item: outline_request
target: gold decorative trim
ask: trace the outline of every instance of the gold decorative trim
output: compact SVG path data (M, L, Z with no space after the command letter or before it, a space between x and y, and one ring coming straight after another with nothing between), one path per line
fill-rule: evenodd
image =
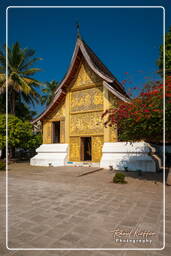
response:
M76 134L74 135L70 135L70 137L89 137L102 136L105 134L101 133L95 133L93 134L78 134L80 135Z
M48 120L48 122L53 122L64 121L65 119L65 117L61 117L63 118L56 118Z
M102 112L103 114L103 109L97 109L95 110L90 110L84 111L70 112L71 115L79 114L86 113L98 112Z
M96 82L98 83L93 83L89 85L79 86L81 87L75 88L71 88L70 90L71 92L78 91L79 91L92 88L97 87L101 87L102 86L102 82Z

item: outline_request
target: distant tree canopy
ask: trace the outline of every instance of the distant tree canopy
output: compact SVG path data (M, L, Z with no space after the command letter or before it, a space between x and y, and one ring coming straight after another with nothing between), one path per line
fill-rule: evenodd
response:
M46 105L46 106L50 104L53 99L55 95L55 92L59 85L59 83L57 81L53 80L50 82L46 82L44 88L42 90L43 94L44 93L41 98L41 103Z
M171 26L169 30L166 34L165 37L165 66L166 76L170 75L171 73ZM163 45L161 45L160 48L160 56L157 62L157 64L159 68L159 73L162 74L163 70Z

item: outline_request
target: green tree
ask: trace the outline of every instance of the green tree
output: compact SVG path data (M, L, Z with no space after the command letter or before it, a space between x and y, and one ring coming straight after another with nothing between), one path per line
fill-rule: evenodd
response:
M32 120L37 113L35 111L31 110L31 107L23 102L21 101L22 100L18 97L17 96L16 103L15 115L23 120ZM0 114L5 114L6 112L6 95L4 94L5 95L0 95Z
M165 65L166 75L170 75L171 73L171 26L169 30L166 34L165 37ZM162 74L163 70L163 45L161 45L160 48L160 56L157 62L157 64L159 68L159 73Z
M42 142L42 138L41 134L35 134L33 131L31 123L28 121L23 121L17 117L13 115L9 114L11 115L8 115L8 143L10 151L10 156L13 156L11 150L18 147L24 149L28 149L33 150L37 148ZM6 115L1 113L0 118L0 149L4 149L6 145Z
M59 83L57 81L53 80L50 82L46 82L45 86L46 87L42 89L42 92L46 94L41 97L41 101L42 105L45 104L46 104L46 106L50 104L50 103L53 99L55 95L55 92L59 85Z
M42 59L34 57L35 51L31 49L24 48L22 49L17 41L12 47L12 49L8 48L8 78L6 82L6 74L5 76L6 68L6 51L5 53L6 46L4 46L0 52L0 95L1 97L0 102L3 102L4 100L6 89L6 83L8 87L8 99L9 113L16 115L16 109L17 99L28 104L32 103L32 104L40 102L40 95L36 90L42 83L32 77L32 76L40 70L40 68L32 67L35 62Z
M170 87L171 85L171 47L171 26L169 30L166 34L165 39L165 69L166 79L166 83L167 85L167 80L170 80ZM167 140L168 132L171 133L170 129L171 123L170 119L171 115L171 102L169 99L170 96L171 98L171 92L169 96L166 91L166 109L165 113L166 123L165 122L166 130L166 142ZM159 68L159 72L161 75L162 77L163 67L163 45L161 45L160 50L160 56L157 62ZM169 172L167 179L167 184L170 185L171 185L171 179L170 181L171 173L171 163L169 160L169 167L170 165ZM168 156L168 159L170 159L170 156ZM169 143L171 139L171 138L170 138ZM167 160L167 155L166 158Z
M37 114L37 112L31 109L31 107L25 104L21 101L18 98L16 105L16 116L20 118L20 119L24 121L29 120L29 121L33 120L33 119Z
M147 142L151 142L156 143L163 141L163 83L157 83L151 87L147 85L142 91L139 96L133 99L130 103L124 102L119 102L116 108L108 110L105 114L108 118L106 124L117 125L119 133L119 140L124 141L138 141L143 140ZM171 142L171 77L167 77L166 82L166 142Z

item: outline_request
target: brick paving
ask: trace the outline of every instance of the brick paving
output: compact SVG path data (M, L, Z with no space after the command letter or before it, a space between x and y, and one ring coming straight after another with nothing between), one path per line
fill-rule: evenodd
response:
M162 174L144 174L141 179L134 173L126 173L128 183L123 185L119 184L114 184L111 182L114 174L107 170L102 170L83 176L77 176L84 171L86 167L32 167L27 163L19 163L9 165L9 218L8 222L9 230L8 239L10 248L119 248L162 248L163 235L162 231L163 225L162 202ZM170 255L171 251L171 222L171 200L169 197L171 187L166 187L166 197L167 201L166 218L166 239L167 245L165 249L160 251L153 250L153 251L104 251L39 251L25 251L9 250L5 249L5 172L0 172L2 202L1 205L1 229L3 234L1 237L1 250L0 255L9 256L41 255L45 256L58 255L119 255L123 256L136 255L150 255L159 256ZM116 229L127 231L132 231L132 235L137 229L141 231L147 230L155 233L152 239L152 243L135 243L117 242L114 240L112 231ZM133 235L129 239L136 238Z

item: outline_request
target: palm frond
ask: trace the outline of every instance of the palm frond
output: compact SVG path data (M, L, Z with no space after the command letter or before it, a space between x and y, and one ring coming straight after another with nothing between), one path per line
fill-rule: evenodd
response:
M25 59L27 59L34 56L36 52L34 51L36 50L32 49L24 48L23 50L25 57Z
M33 106L36 102L37 104L40 103L40 96L36 91L32 90L32 93L27 95L22 92L19 94L23 97L22 98L25 102L30 104L30 102Z
M5 91L7 85L10 92L15 92L17 99L17 103L19 99L20 100L32 104L40 102L40 94L36 90L40 85L43 86L43 83L31 77L33 75L42 69L35 67L31 67L35 62L40 60L43 58L34 58L35 50L29 49L28 48L22 49L17 41L12 47L7 49L8 53L8 78L6 82L6 77L5 73L6 69L6 45L3 46L2 50L0 50L0 94L2 95ZM11 100L9 93L9 101Z
M0 94L3 94L6 90L6 75L2 73L1 75L0 73Z
M32 85L36 87L43 85L43 83L35 79L28 77L29 76L24 76L23 79L28 83L31 85Z
M27 68L31 66L36 62L40 60L42 60L42 58L37 58L39 57L35 58L34 58L28 62L24 61L25 62L21 64L20 69L21 71L25 71Z
M33 75L37 72L41 71L41 69L39 68L32 68L24 71L22 71L19 73L26 75Z
M55 93L54 93L57 88L59 85L59 83L57 81L53 80L50 82L46 82L45 86L46 87L41 90L45 95L44 94L41 98L41 102L42 106L44 104L48 105L52 100L54 97Z
M16 92L20 92L21 91L27 95L28 94L31 92L31 88L27 82L18 74L16 73L12 73L11 76L10 76L13 81L15 81L14 86L13 84L13 88Z

